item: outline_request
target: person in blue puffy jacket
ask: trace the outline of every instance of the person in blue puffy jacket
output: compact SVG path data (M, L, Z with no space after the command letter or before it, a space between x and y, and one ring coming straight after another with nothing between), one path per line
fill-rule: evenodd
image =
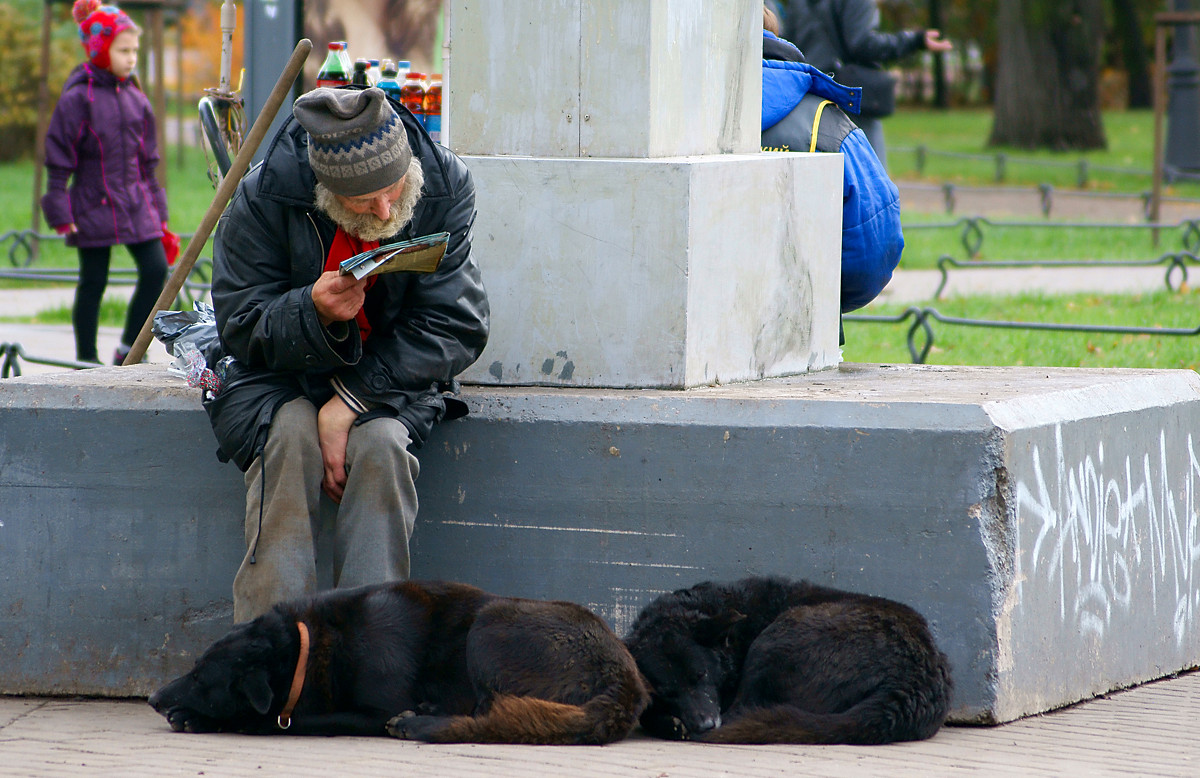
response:
M842 152L844 160L840 311L844 313L863 307L877 297L890 280L904 248L898 192L866 138L846 113L858 111L861 90L836 84L833 79L806 63L799 49L776 36L770 29L764 29L762 131L763 151Z

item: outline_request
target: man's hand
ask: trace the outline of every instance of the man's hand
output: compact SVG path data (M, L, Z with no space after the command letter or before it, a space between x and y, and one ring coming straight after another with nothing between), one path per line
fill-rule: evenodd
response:
M357 418L357 413L347 406L336 394L318 412L318 434L324 469L322 488L334 502L340 504L348 476L345 467L347 442L350 429Z
M942 39L938 30L934 29L926 29L924 36L924 43L927 50L935 52L943 52L952 50L954 46L953 42L946 39Z
M359 280L348 274L343 275L338 271L324 271L313 285L311 295L320 320L325 327L335 321L347 321L353 318L363 306L367 279Z

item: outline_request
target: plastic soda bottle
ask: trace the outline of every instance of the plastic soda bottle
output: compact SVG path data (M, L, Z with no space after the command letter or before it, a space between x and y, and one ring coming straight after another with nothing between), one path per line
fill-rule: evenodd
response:
M397 80L402 84L406 79L408 74L411 70L411 61L407 60L398 60L396 64L398 73Z
M371 82L368 73L370 66L370 62L366 59L361 58L355 61L351 83L364 86L370 86Z
M384 59L380 67L381 77L376 85L381 89L390 97L399 102L401 98L400 92L401 86L397 79L398 71L394 62L389 59Z
M340 48L339 55L344 70L349 78L352 73L353 69L353 61L350 57L348 51L348 43L345 41L339 41Z
M423 102L424 118L425 127L432 140L436 143L441 143L442 107L441 103L442 93L442 77L440 73L430 75L430 82L425 94Z
M317 87L337 87L350 83L350 74L345 68L341 55L343 43L338 42L330 42L328 46L327 56L318 73L316 83Z
M424 123L424 110L423 106L425 93L423 82L424 74L417 72L410 71L407 76L405 82L401 88L401 102L420 122Z

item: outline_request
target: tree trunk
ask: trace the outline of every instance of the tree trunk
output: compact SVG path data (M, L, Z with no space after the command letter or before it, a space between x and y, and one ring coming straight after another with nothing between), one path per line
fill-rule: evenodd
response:
M989 144L1032 149L1081 150L1107 147L1099 107L1099 60L1103 31L1103 0L1000 0L997 22L999 49L993 128Z
M1123 62L1128 78L1128 100L1130 108L1152 108L1152 88L1149 69L1147 48L1142 37L1142 29L1137 6L1134 0L1112 0L1114 27L1120 43Z

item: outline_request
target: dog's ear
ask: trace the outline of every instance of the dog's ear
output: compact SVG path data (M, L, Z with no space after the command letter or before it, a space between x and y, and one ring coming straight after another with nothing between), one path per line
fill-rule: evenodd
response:
M242 680L242 689L254 710L260 714L265 714L269 711L274 695L271 689L267 672L263 669L256 669L247 674Z
M719 645L728 646L735 626L748 617L733 608L728 608L715 616L701 618L696 622L695 631L695 639L702 645L709 647L715 647Z

